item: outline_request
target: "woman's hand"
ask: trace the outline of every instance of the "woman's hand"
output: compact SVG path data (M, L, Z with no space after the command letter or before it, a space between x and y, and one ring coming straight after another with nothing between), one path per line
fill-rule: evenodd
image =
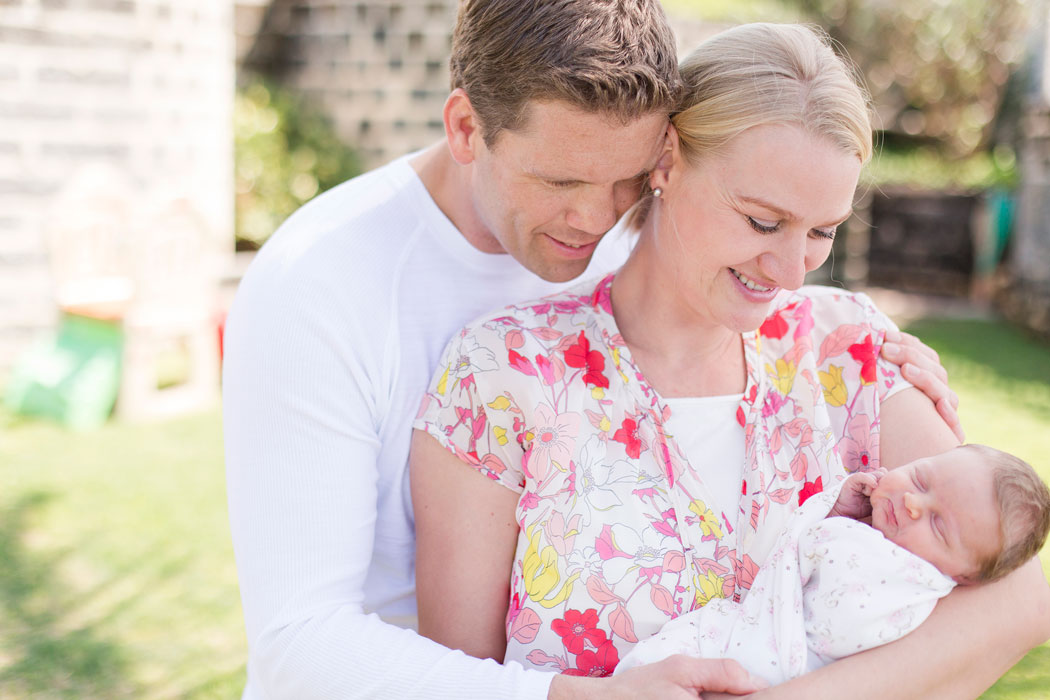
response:
M700 691L715 691L743 695L769 687L765 681L748 673L738 662L727 659L696 659L681 655L676 655L659 662L634 668L614 677L597 679L559 675L551 683L547 700L687 700L696 700Z
M882 354L885 359L900 366L903 376L930 399L934 404L939 414L961 443L965 441L965 435L958 416L958 396L948 386L947 372L941 364L937 353L911 334L895 331L891 331L886 334L886 340L882 347Z

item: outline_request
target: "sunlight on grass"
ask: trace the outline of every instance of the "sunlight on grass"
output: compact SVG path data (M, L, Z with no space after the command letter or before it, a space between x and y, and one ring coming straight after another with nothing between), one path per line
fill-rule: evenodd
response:
M1011 452L1031 463L1044 479L1050 482L1050 349L1029 340L1017 331L997 322L931 320L913 323L907 330L919 336L938 352L949 373L950 383L960 397L960 414L969 442L984 443ZM982 696L983 700L1050 700L1050 644L1045 644L1031 652L993 687ZM1050 546L1046 546L1040 554L1044 572L1050 577Z
M67 698L235 698L243 685L244 638L226 513L220 418L217 412L142 427L111 423L95 433L75 434L45 423L27 422L4 415L0 432L0 550L6 564L0 588L0 697Z
M217 411L141 427L112 423L86 435L0 413L0 580L0 698L63 698L235 700L243 689L246 648L226 513L220 416ZM987 443L1019 454L1050 479L1050 349L1033 343L1003 324L966 321L925 321L909 328L939 351L962 401L961 412L970 441ZM1050 699L1050 645L1034 650L983 697L987 700ZM1050 547L1042 552L1044 568L1050 575Z

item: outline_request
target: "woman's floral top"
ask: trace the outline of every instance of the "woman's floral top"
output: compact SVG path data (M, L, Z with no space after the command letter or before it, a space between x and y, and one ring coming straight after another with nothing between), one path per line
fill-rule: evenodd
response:
M780 297L760 330L743 335L748 382L736 415L745 432L745 461L740 503L714 503L701 475L720 466L719 454L702 464L689 464L664 426L670 411L634 364L616 326L610 304L611 276L535 302L512 306L465 329L450 342L415 422L465 462L520 495L516 515L520 527L507 620L507 657L528 666L580 675L606 675L637 640L652 635L668 620L716 598L741 599L795 507L848 472L878 467L879 402L908 385L879 354L885 331L893 326L864 295L813 286Z

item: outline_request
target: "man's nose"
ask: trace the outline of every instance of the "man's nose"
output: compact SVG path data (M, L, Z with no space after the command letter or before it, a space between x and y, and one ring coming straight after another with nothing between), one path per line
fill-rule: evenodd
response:
M613 189L593 188L593 190L579 193L575 200L569 213L566 218L568 225L575 229L594 235L602 235L611 229L616 222L618 215Z

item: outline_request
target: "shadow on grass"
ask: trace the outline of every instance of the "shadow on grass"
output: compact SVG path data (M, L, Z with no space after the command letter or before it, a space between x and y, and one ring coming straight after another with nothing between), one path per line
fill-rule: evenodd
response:
M31 518L52 500L52 495L40 491L23 494L12 503L0 506L0 615L0 697L135 697L136 689L128 680L128 661L120 646L107 640L90 626L78 626L69 619L69 594L74 588L61 580L60 567L65 554L35 552L25 545Z

